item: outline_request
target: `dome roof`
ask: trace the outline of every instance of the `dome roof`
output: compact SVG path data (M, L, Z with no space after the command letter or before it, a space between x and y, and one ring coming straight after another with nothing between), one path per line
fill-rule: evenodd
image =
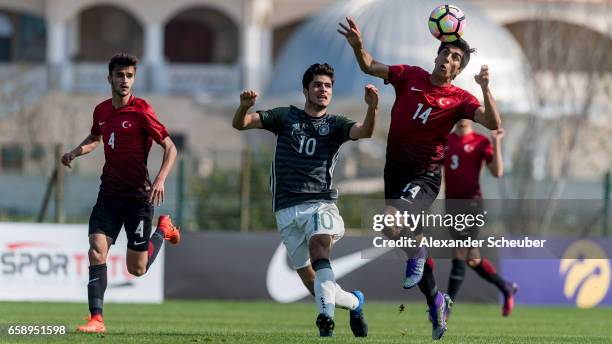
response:
M344 38L337 32L338 24L347 16L354 17L361 30L365 46L375 59L386 64L405 64L418 66L432 72L439 42L429 32L427 20L434 7L443 2L426 0L353 0L340 2L322 10L299 28L285 47L276 64L267 91L270 98L281 98L303 101L301 90L301 76L310 64L326 61L336 69L334 91L335 99L357 98L362 99L364 85L371 82L381 90L383 103L388 104L393 102L395 96L393 87L383 84L382 80L366 75L360 71L352 50ZM452 1L466 14L467 24L463 38L478 50L466 68L453 83L469 91L482 101L482 93L473 78L483 63L489 66L491 77L491 89L502 111L525 112L529 107L531 83L526 76L526 62L520 47L508 31L488 18L477 8L461 1Z

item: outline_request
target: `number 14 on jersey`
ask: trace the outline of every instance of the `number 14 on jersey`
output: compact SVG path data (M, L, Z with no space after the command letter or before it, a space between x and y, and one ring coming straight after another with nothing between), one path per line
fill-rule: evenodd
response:
M431 114L432 108L430 107L422 111L423 105L424 104L420 103L419 102L418 107L413 116L412 119L419 119L422 121L422 125L426 123L430 114Z

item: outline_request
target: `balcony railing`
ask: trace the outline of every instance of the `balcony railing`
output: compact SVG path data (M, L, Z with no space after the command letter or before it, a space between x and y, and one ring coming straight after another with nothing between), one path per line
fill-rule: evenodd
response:
M3 104L0 107L0 117L16 111L27 105L32 104L47 92L48 87L47 70L44 64L0 64L0 102Z
M238 90L240 86L240 70L238 65L206 64L166 64L159 66L144 65L138 68L137 81L134 87L135 91L158 92L164 93L181 94L213 93ZM64 67L71 76L62 88L78 92L105 92L110 89L106 79L108 73L106 64L98 63L74 63L68 66Z
M212 92L212 93L238 90L240 87L240 70L238 65L208 65L186 64L170 64L165 68L167 88L171 93L185 93Z

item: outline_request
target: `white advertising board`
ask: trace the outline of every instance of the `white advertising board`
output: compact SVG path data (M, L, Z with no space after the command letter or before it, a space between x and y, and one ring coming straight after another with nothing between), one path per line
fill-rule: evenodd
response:
M23 301L66 301L87 302L88 264L88 225L21 223L0 223L0 300ZM128 273L125 261L127 246L127 240L123 228L116 244L112 246L107 257L108 285L105 295L105 302L146 303L159 303L163 301L163 285L164 255L163 248L159 253L155 262L144 276L136 277Z

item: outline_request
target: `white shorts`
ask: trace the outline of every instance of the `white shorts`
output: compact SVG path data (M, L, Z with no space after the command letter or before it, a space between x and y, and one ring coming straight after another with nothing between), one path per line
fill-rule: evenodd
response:
M312 236L317 235L331 235L334 243L344 235L345 231L343 220L336 205L332 203L316 202L318 203L306 203L279 210L275 214L278 229L293 265L294 269L299 269L310 265L309 248L309 241Z

